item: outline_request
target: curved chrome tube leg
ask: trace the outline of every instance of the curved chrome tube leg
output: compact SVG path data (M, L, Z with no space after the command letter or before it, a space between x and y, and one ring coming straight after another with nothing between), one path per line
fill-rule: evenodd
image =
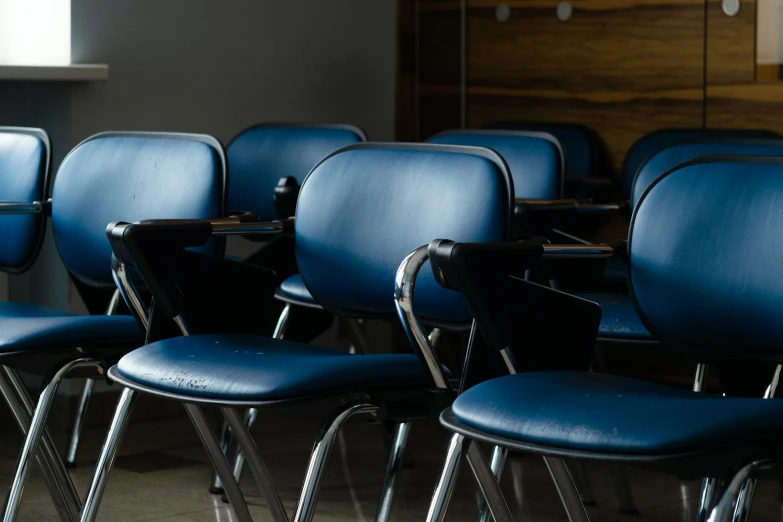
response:
M72 522L77 519L80 507L78 495L57 451L47 428L43 434L40 451L36 455L36 460L43 473L52 499L58 512L59 518L64 522ZM27 435L29 429L32 406L31 401L24 389L25 399L18 396L10 382L4 374L0 374L0 394L2 394L23 434Z
M231 433L228 422L224 419L222 423L220 435L220 446L223 453L227 455L229 452L229 448L231 445ZM223 494L223 485L217 473L214 470L213 473L209 489L209 494ZM241 474L241 463L239 473Z
M391 512L394 496L396 479L402 466L403 455L405 451L410 430L411 422L403 422L396 426L392 447L385 478L381 497L376 517L376 522L388 522Z
M347 420L356 415L363 414L377 415L378 407L371 404L357 404L339 410L323 425L315 443L308 466L299 500L293 517L292 522L311 522L313 517L321 484L329 454L333 446L338 431Z
M592 488L583 463L577 460L570 460L566 463L568 467L578 491L583 505L590 506L595 505L596 502Z
M273 334L273 338L278 339L283 339L287 331L292 307L291 303L286 303L280 315ZM240 480L243 470L245 459L239 446L237 446L237 450L234 456L233 469L234 476L237 482ZM225 421L221 433L221 443L224 453L228 454L229 447L231 446L231 433L228 429L228 425ZM213 476L210 489L210 493L217 494L223 493L223 488L219 478L216 473ZM249 408L247 415L247 429L251 428L257 416L258 411L254 408Z
M223 484L224 490L239 522L252 522L246 502L236 481L233 476L231 467L201 408L194 404L183 404L183 405L197 432L212 464Z
M222 407L222 411L229 424L240 449L238 453L247 455L248 464L253 474L270 511L274 522L288 522L288 517L280 499L269 472L251 435L246 425L250 419L249 415L243 422L234 408ZM238 484L240 478L235 476Z
M508 450L499 446L494 446L490 462L490 468L497 482L500 483L508 454ZM485 501L480 502L478 522L490 522L490 518L491 514Z
M426 522L442 522L444 521L457 479L461 465L462 459L471 444L470 440L459 434L454 434L451 439L443 469L437 485L435 489L427 515Z
M707 522L730 522L736 518L741 502L749 502L752 498L752 491L747 491L751 495L745 497L747 500L740 498L746 488L745 484L750 480L753 480L757 472L771 465L770 461L758 461L747 465L738 471L729 484L720 499L712 510ZM743 511L746 515L749 510Z
M94 472L84 502L79 522L92 522L96 519L106 484L128 424L138 393L126 387L122 393L116 407L114 416L98 458Z
M512 516L496 478L485 458L478 444L471 444L467 451L467 459L481 490L489 510L495 522L513 522Z
M711 478L706 478L703 480L696 518L696 522L706 522L710 516L712 510L720 498L723 489L717 479Z
M619 464L612 464L609 470L614 486L618 502L618 506L619 512L626 514L633 514L638 512L634 499L632 489L628 480L625 468Z
M76 465L76 459L81 435L83 431L90 399L96 382L92 379L86 379L84 385L76 417L73 428L65 461L67 466L74 468Z
M588 516L567 466L563 459L550 457L543 457L545 463L555 483L556 488L569 518L570 522L589 522Z
M747 522L749 516L757 482L757 479L748 479L743 485L739 493L736 504L732 520L734 522Z
M30 427L17 463L13 481L10 488L4 516L4 522L12 522L16 519L21 503L24 488L30 472L30 465L36 454L46 427L46 421L57 389L63 377L73 369L99 366L101 362L86 358L72 361L66 364L57 371L49 384L45 387L40 396L31 420Z

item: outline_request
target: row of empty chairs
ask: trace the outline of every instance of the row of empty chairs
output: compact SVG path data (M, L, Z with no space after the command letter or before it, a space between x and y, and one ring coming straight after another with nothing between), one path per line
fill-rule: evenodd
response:
M508 450L542 453L571 520L588 520L583 506L593 500L577 460L602 460L706 477L698 516L746 519L753 493L753 475L768 471L776 457L776 401L696 393L603 373L591 358L596 340L633 350L641 344L666 345L698 361L694 391L702 391L707 365L731 357L776 360L777 249L767 241L777 230L783 139L766 131L665 131L641 139L626 155L621 193L613 199L610 179L599 182L594 138L581 127L506 124L502 129L444 131L424 143L371 143L357 127L342 125L263 125L244 130L226 148L209 136L166 133L103 133L83 141L68 154L50 183L51 147L43 130L0 128L1 267L8 272L24 272L36 258L49 217L59 255L91 310L107 311L84 316L15 303L3 303L0 390L26 436L4 512L4 521L16 519L32 463L40 464L62 520L94 520L135 400L143 393L182 402L217 472L210 491L224 492L239 521L251 520L238 480L245 465L251 470L275 522L312 520L329 452L342 425L355 417L385 424L395 434L376 520L389 520L399 468L412 422L442 412L441 424L455 432L427 520L443 520L461 459L466 455L486 500L482 519L512 520L498 483ZM124 388L85 499L81 501L45 426L56 388L64 377L108 378ZM249 430L260 408L315 399L328 402L295 511L287 514ZM332 314L347 326L356 355L306 343L315 335L294 323L296 313ZM378 354L363 332L363 322L374 319L401 325L411 345L408 354ZM631 216L628 241L600 245L578 237L584 222L608 214ZM579 280L599 261L599 287L607 258L619 261L628 293L580 292ZM464 368L443 365L434 346L440 334L471 331ZM225 236L256 238L259 250L244 261L225 256ZM66 462L73 465L92 387L87 383ZM23 385L18 370L47 376L37 406ZM217 437L201 407L219 407L226 421ZM635 511L628 489L618 487L621 509ZM486 441L495 448L489 463L473 441ZM780 366L764 396L774 397Z

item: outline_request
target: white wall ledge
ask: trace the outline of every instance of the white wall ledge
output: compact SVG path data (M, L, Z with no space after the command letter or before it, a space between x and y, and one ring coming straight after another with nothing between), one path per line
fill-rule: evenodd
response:
M108 64L72 64L64 66L32 66L10 65L0 65L0 81L56 81L79 82L108 81L109 69Z

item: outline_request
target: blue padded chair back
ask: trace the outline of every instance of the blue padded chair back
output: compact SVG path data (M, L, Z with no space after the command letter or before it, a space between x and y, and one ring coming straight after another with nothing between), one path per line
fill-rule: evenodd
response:
M783 139L771 139L769 140L717 140L693 142L673 145L659 151L643 162L634 179L631 202L635 205L645 190L659 175L688 160L707 155L732 155L783 156Z
M216 139L205 135L166 133L122 133L112 132L95 135L76 146L63 161L57 173L53 188L52 220L54 237L60 256L71 274L88 284L113 286L111 275L111 249L106 237L106 226L113 221L133 222L146 219L214 218L224 216L227 172L224 149ZM197 251L221 256L225 242L211 241Z
M559 141L549 133L527 131L483 130L453 130L440 133L427 140L429 143L476 146L486 147L495 150L504 158L512 175L516 199L557 199L562 197L562 188L564 176L564 156Z
M595 133L583 125L575 124L548 122L503 122L490 125L489 129L529 131L550 133L559 141L565 156L565 176L569 179L580 178L599 175L599 157L598 150L601 146L600 141Z
M495 152L487 148L428 144L387 144L367 143L349 146L329 156L310 173L300 190L296 218L296 257L304 283L315 299L326 308L345 315L386 317L395 314L393 295L395 273L404 257L417 248L439 237L461 241L503 241L508 238L512 205L513 184L506 162ZM423 319L432 322L455 323L470 320L472 316L461 294L439 287L427 265L421 271L414 295L416 310Z
M294 177L300 185L306 176L319 161L341 147L366 140L364 132L356 126L333 124L262 124L244 130L227 145L227 154L231 175L228 199L229 209L235 211L253 211L261 220L268 221L277 219L274 203L274 189L281 177Z
M774 139L782 137L773 131L756 129L665 129L653 132L642 137L633 144L626 154L622 169L622 190L626 198L630 200L635 176L642 164L651 156L664 148L680 143L698 140L710 140L719 139L728 140L751 139Z
M749 356L781 350L783 346L783 322L779 319L783 304L783 273L780 269L783 250L783 158L765 157L708 156L687 162L670 170L655 181L640 199L633 216L629 236L629 280L631 292L641 319L655 337L700 350L737 350L736 354Z
M0 127L0 202L41 202L46 201L51 160L51 148L48 135L44 130L32 128ZM23 272L33 264L41 248L45 232L45 217L41 214L0 215L0 270L13 273Z

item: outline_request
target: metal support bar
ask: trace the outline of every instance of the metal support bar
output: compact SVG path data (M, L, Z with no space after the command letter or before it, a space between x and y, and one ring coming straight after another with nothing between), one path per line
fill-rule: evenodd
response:
M223 419L220 435L220 443L221 450L224 454L228 454L231 441L231 434L228 421ZM213 470L212 480L211 481L209 491L212 494L223 494L223 485L217 473ZM241 475L241 468L240 466L239 474ZM238 482L239 477L235 474Z
M114 416L98 458L96 465L84 502L79 522L92 522L96 519L106 484L128 424L138 393L126 387L122 393L116 407Z
M712 510L708 522L731 522L736 515L742 493L746 483L750 480L754 480L758 472L772 465L769 461L756 461L740 469L730 482L720 500Z
M356 415L363 414L377 415L379 408L372 404L357 404L338 411L323 427L317 438L308 466L299 500L292 522L311 522L314 514L316 504L328 457L333 446L335 438L339 430L348 419Z
M30 423L30 427L17 463L13 481L10 488L3 522L14 522L18 514L24 489L30 470L30 465L36 454L46 427L46 420L58 387L63 377L72 370L79 368L92 367L98 367L101 363L92 359L85 358L72 361L66 364L57 371L50 382L41 393Z
M459 434L454 434L451 439L443 469L431 501L427 515L426 522L444 522L448 507L459 473L463 457L472 442Z
M242 420L235 409L230 407L222 407L221 409L238 443L241 453L246 455L247 461L265 500L274 522L289 522L288 517L280 499L269 472L251 435L246 427L246 423Z
M471 444L467 450L467 460L478 483L492 516L496 522L514 522L507 504L496 479L478 444Z
M385 478L381 497L376 517L376 522L389 522L394 496L397 477L402 466L402 462L409 435L411 424L410 422L403 422L396 426L394 438Z
M508 454L508 449L498 446L494 446L490 462L490 468L495 479L498 483L500 483ZM491 514L485 501L481 501L479 508L478 522L490 522L490 518Z
M564 460L558 458L548 457L543 457L545 463L551 475L570 522L589 522L589 519L578 492L574 484L572 477Z
M77 518L80 507L78 495L70 478L62 463L62 462L47 428L44 432L40 449L36 455L36 459L43 473L51 497L58 512L59 518L64 522L74 522ZM24 389L26 400L18 395L4 373L10 369L3 367L3 371L0 375L0 394L2 394L23 434L26 436L29 430L32 407L31 400Z
M86 419L88 408L95 382L93 379L86 379L84 383L77 413L72 432L68 449L65 460L67 465L72 468L76 466L76 460L80 440Z
M198 405L187 403L183 405L195 428L207 452L210 461L220 477L226 494L239 522L253 522L245 500L237 483L233 476L231 468L202 410Z
M583 505L590 506L595 505L596 502L593 491L586 472L584 464L580 461L576 460L570 460L566 463L568 467L578 491Z

